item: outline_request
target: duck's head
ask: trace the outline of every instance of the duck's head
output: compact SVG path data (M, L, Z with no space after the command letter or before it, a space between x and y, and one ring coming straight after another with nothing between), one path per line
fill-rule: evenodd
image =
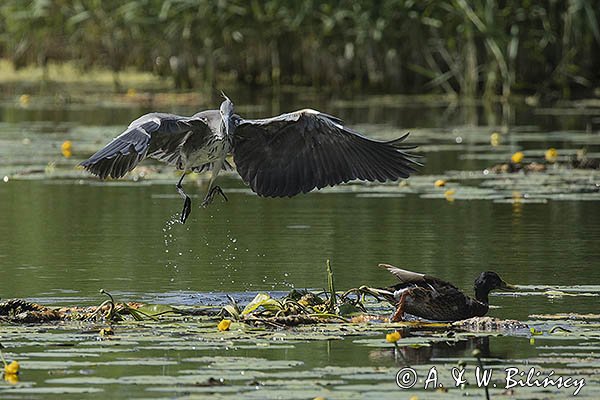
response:
M496 272L491 271L487 271L481 273L475 281L474 286L475 290L476 298L481 301L488 302L488 295L490 291L495 290L514 290L517 288L513 285L509 284L502 279Z

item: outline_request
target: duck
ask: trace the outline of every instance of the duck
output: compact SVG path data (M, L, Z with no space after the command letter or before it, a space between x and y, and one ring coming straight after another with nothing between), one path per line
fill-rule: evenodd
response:
M489 309L489 293L493 290L514 290L518 288L506 282L495 272L491 271L482 272L474 282L475 298L471 297L463 293L459 288L448 282L432 276L406 270L387 264L379 264L380 267L385 269L396 277L401 282L385 289L374 289L373 294L381 296L397 308L389 321L394 322L402 321L406 313L425 319L435 321L457 321L486 315Z

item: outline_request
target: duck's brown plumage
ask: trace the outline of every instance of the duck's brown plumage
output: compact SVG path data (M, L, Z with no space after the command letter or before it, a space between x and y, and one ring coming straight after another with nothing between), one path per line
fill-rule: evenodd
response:
M489 306L487 296L490 290L510 287L495 272L488 272L482 273L475 283L476 289L476 298L465 295L462 291L452 284L438 278L428 275L405 270L386 264L379 264L401 281L397 285L377 291L398 309L391 320L401 320L404 313L406 313L430 320L445 321L455 321L484 315L488 312Z

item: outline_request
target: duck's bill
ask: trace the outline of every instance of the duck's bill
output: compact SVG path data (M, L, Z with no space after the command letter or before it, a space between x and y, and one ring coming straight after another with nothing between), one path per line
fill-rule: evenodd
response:
M515 285L507 283L508 282L503 281L500 288L501 290L510 291L519 290L519 285Z

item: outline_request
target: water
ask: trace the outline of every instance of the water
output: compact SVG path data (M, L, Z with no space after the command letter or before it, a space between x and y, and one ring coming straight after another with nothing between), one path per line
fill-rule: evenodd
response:
M100 184L94 179L12 179L0 186L0 298L28 298L44 304L97 304L102 300L97 290L105 288L122 301L180 304L224 303L226 293L267 291L279 292L297 288L323 288L326 284L325 261L331 259L338 290L364 285L381 286L394 282L377 264L383 262L444 278L469 292L476 276L483 270L494 270L511 283L527 285L598 285L600 281L600 215L597 201L549 201L545 204L499 203L488 200L452 201L424 198L416 193L371 196L379 191L358 184L285 199L259 199L235 177L218 178L230 201L224 204L219 197L208 209L198 208L207 186L205 181L187 179L186 190L193 198L193 211L185 226L175 222L183 203L175 190L176 175L164 174L160 179ZM132 372L109 363L115 360L136 360L146 365L137 367L134 375L182 377L190 367L205 376L206 363L186 358L204 356L262 357L268 360L298 360L302 367L281 369L293 373L324 374L319 368L340 367L335 380L372 385L381 380L343 378L347 367L398 369L392 349L365 347L350 340L298 342L270 350L238 347L191 350L174 350L135 346L139 332L125 330L128 336L112 356L82 356L93 364L67 367L68 375L118 379ZM5 170L28 164L28 156L34 148L36 163L42 166L53 160L69 168L146 109L131 109L23 110L7 105L1 109L4 116L3 138L11 153L3 152ZM428 152L421 179L455 169L479 170L494 162L462 156L479 154L479 148L473 146L468 132L475 130L488 135L494 128L464 128L464 123L473 122L473 112L442 113L440 105L417 111L414 106L388 108L361 105L338 105L329 110L324 99L315 99L316 106L341 116L364 131L386 137L397 136L408 128L417 128L412 140L423 145L456 144L456 136L465 137L459 148ZM598 297L492 296L492 316L528 321L530 314L583 313L598 312ZM174 387L162 393L150 382L128 385L118 381L99 383L61 381L33 364L22 379L38 388L70 386L99 389L97 396L158 397L181 392ZM530 109L515 114L514 120L538 124L538 132L576 129L598 147L597 134L584 133L596 125L587 116L565 120L545 115L526 120L536 113ZM34 341L34 329L20 341L14 328L0 325L0 341L22 360L46 360L35 353L61 349ZM541 349L529 344L529 338L489 338L490 358L523 360L540 354ZM429 350L417 352L415 364L442 362L448 357L468 357L475 344L471 338L457 347L433 346L434 359ZM94 336L76 331L57 332L58 341L80 348L96 347ZM513 139L509 145L537 149L558 143L571 150L578 146L565 135L564 141ZM81 151L71 160L61 160L57 148L67 135ZM256 111L240 100L240 109L261 114L298 108L294 98L289 104L265 106ZM105 124L107 132L94 133L94 140L79 137L77 132L97 132ZM490 118L476 108L475 119L481 123ZM240 383L252 387L252 381L276 377L251 377ZM19 137L28 137L36 147L19 144ZM146 344L163 345L153 336ZM346 394L343 384L332 383L337 388ZM143 360L158 360L156 366ZM384 383L393 385L393 376Z
M391 279L375 265L384 262L446 278L462 287L470 288L476 275L483 270L495 270L510 281L523 284L572 285L600 281L600 247L594 245L600 236L600 218L597 202L551 202L547 204L525 204L520 207L483 201L448 202L444 200L426 200L417 196L371 198L349 193L314 193L290 199L264 199L250 194L231 192L227 204L218 201L209 208L199 209L200 198L194 198L196 206L186 224L165 225L182 203L172 185L143 185L111 186L33 181L12 181L2 186L3 208L0 249L4 266L0 272L0 281L10 283L3 287L3 297L45 297L67 290L77 297L94 297L100 288L126 293L133 300L149 292L189 292L263 290L287 290L292 282L296 288L321 288L325 283L324 261L331 258L339 288L386 284ZM188 192L203 194L203 188L188 185ZM523 303L519 317L528 315L528 305Z

